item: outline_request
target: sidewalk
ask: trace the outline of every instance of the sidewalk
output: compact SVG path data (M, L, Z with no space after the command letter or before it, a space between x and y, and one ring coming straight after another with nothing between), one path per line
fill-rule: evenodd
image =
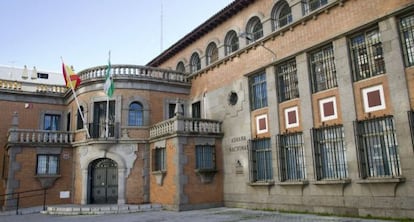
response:
M10 221L17 222L64 222L75 221L98 222L160 222L164 221L169 222L236 222L240 221L247 222L314 222L365 222L384 221L382 220L373 220L353 218L348 218L328 216L320 216L305 214L294 214L264 211L260 211L236 208L228 208L222 207L202 210L198 210L178 212L172 211L151 211L126 214L115 214L95 215L87 216L83 215L69 216L58 216L39 214L30 214L18 215L0 216L0 222L6 222Z

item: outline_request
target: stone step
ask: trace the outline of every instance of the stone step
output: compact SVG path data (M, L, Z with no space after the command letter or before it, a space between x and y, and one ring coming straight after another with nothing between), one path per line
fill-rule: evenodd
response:
M133 213L137 212L150 211L157 211L162 210L162 206L158 204L152 204L130 205L127 204L123 205L66 205L48 206L46 210L41 212L42 214L57 215L91 215L110 214Z

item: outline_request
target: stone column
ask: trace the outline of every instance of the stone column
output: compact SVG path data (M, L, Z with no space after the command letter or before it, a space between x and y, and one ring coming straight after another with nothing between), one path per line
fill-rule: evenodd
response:
M122 168L118 169L118 204L125 204L125 200L126 184L126 169Z

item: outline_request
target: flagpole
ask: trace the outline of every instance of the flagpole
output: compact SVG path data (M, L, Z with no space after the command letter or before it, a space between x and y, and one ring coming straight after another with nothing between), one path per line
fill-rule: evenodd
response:
M108 138L109 136L109 95L107 94L106 112L106 126L105 137ZM106 71L108 72L107 75L110 76L110 70ZM108 61L110 61L110 50L109 52L109 56ZM108 68L109 70L109 67Z
M74 96L74 98L78 108L78 112L80 115L83 123L83 127L85 130L87 134L87 138L90 138L90 136L88 128L85 126L87 125L82 110L80 109L80 105L78 100L77 95L75 91L71 80L69 78L70 83L69 84L72 92ZM61 56L62 63L64 64L63 58ZM65 69L66 71L66 67L64 67Z
M108 138L109 136L109 96L107 96L106 111L106 126L105 137Z

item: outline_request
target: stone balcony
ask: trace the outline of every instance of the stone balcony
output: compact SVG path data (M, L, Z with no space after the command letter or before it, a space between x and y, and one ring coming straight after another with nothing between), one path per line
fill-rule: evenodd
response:
M69 144L74 142L74 135L72 132L62 131L37 130L33 129L24 129L10 128L8 136L8 143L21 144L40 144L38 143L47 144Z
M169 136L177 134L184 135L205 135L218 136L222 136L223 134L221 126L221 121L205 119L188 118L180 116L175 116L175 117L164 121L154 125L150 129L150 140L162 137Z
M111 71L115 79L124 78L130 78L154 80L161 81L183 83L187 83L187 74L173 70L162 69L158 68L142 66L134 65L111 65ZM105 78L105 74L107 70L108 66L98 66L79 71L78 75L83 82L90 81L101 78Z

